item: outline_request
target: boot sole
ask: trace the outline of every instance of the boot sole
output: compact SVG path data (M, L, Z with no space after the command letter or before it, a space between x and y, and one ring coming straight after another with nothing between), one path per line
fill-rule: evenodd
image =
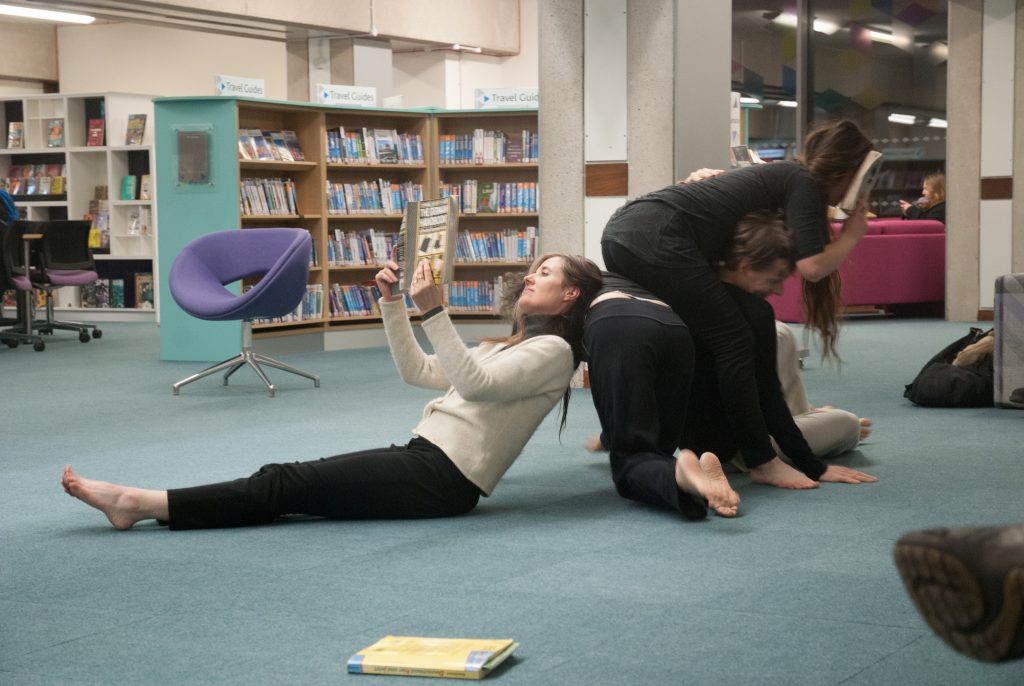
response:
M986 625L979 625L987 613L997 608L985 608L985 598L978 580L970 569L954 556L931 547L909 544L896 544L894 551L895 562L907 591L924 620L950 647L977 660L988 662L998 662L1021 657L1022 635L1021 617L1024 604L1024 568L1012 568L1006 575L1002 590L1002 602L997 615Z

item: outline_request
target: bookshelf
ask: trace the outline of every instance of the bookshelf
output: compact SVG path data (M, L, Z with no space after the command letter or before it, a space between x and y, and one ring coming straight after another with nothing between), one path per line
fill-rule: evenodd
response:
M497 315L490 303L479 298L508 272L525 270L537 249L537 157L509 163L507 157L459 163L441 161L443 136L471 136L476 130L514 132L513 158L523 156L523 130L536 153L537 110L455 111L416 109L350 108L313 104L211 96L155 99L156 162L162 231L159 240L161 309L161 355L162 359L205 360L230 357L238 347L237 323L197 321L178 309L167 291L167 275L174 257L189 240L209 232L234 229L257 230L263 227L300 227L310 232L314 242L306 310L284 321L253 323L254 335L260 338L305 334L325 335L380 328L380 316L359 306L373 303L371 288L373 277L402 221L406 201L439 197L443 188L475 181L505 203L501 212L472 210L460 213L460 233L476 241L476 257L456 260L455 281L473 284L447 294L454 318L469 322L496 321ZM183 132L205 132L208 141L209 179L204 184L177 183L176 144ZM267 133L293 130L304 160L240 159L256 130ZM255 209L249 195L241 195L248 185L273 188L281 206ZM470 291L477 299L462 304Z
M0 178L27 220L76 219L102 214L96 224L98 245L93 249L98 273L103 281L123 280L123 300L98 307L75 286L56 290L56 306L63 311L77 311L84 318L99 320L129 320L152 321L156 318L156 301L137 307L137 276L156 273L156 194L153 182L154 158L152 127L148 126L140 145L124 145L129 114L145 114L150 122L153 116L152 96L126 93L96 93L88 94L50 94L0 98ZM121 181L125 175L149 176L149 197L120 200ZM11 129L20 129L20 148L10 134ZM90 122L102 121L101 133L94 127L90 138ZM106 192L106 198L101 205L95 201ZM54 123L60 120L59 135Z
M883 167L877 184L871 193L869 210L881 217L901 217L900 199L915 202L921 195L924 178L935 173L944 173L945 159L901 159L887 160L883 159Z

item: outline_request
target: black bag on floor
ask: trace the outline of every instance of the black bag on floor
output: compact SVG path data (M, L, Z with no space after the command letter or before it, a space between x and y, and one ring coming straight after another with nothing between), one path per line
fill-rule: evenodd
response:
M972 326L968 334L948 345L928 361L911 383L905 387L904 396L916 405L934 407L981 407L993 405L993 361L991 355L985 355L973 363L962 366L955 366L951 363L963 349L979 341L992 331L986 332Z

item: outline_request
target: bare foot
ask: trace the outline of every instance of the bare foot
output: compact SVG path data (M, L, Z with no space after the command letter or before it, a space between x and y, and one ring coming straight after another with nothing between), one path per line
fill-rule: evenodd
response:
M66 466L60 481L66 493L103 512L115 529L124 530L129 528L139 521L152 518L167 519L166 491L153 491L82 478Z
M819 484L783 461L777 456L770 461L751 469L750 473L752 483L768 485L790 489L810 489L817 488Z
M711 453L704 453L699 460L691 450L681 450L677 459L675 471L677 485L683 491L705 498L710 508L722 517L735 517L741 498L730 486L717 457Z
M600 434L587 437L584 441L584 447L590 452L607 452L608 450L602 443Z
M859 440L862 441L866 440L871 434L872 420L865 418L860 418L859 421L860 427Z

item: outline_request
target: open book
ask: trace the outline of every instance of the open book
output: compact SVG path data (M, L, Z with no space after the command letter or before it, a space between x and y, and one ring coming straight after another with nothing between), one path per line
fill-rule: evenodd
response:
M402 222L396 247L395 260L400 266L399 283L392 289L393 293L406 292L419 262L424 259L429 260L435 283L439 285L451 281L454 269L454 260L458 222L458 208L454 197L431 200L409 202Z
M852 214L861 198L870 194L877 182L880 174L882 153L873 150L868 153L854 177L846 193L838 206L846 215Z
M453 639L395 636L386 636L377 642L353 655L347 662L347 672L352 673L377 674L470 679L481 679L512 655L518 644L511 639Z

